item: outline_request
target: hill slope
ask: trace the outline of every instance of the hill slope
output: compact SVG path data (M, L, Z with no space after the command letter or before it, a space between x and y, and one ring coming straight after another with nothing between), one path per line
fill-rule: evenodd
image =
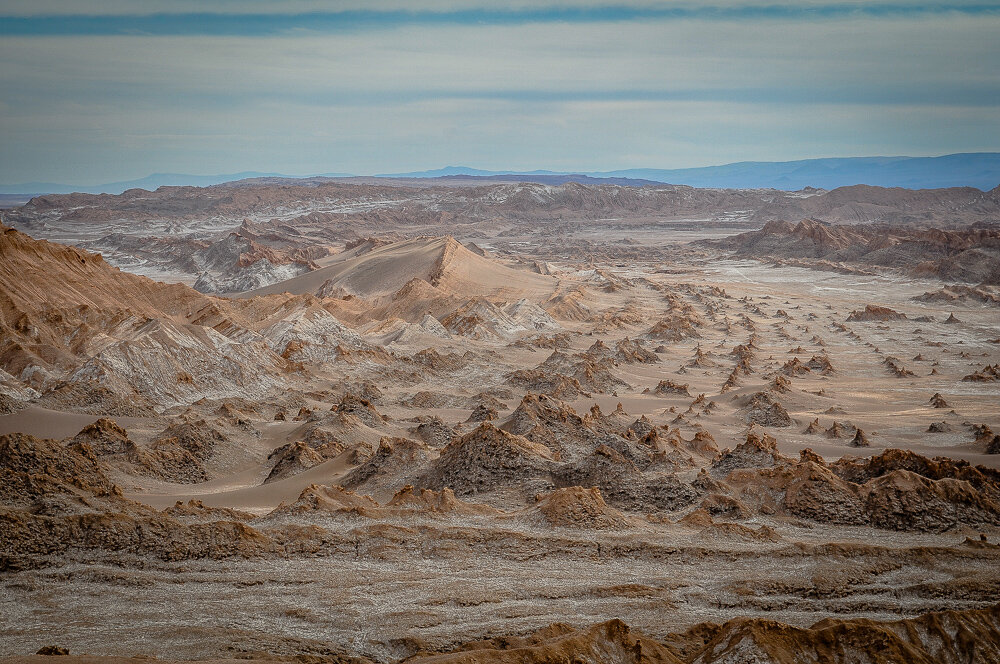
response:
M415 278L425 281L445 293L467 296L493 295L509 299L532 295L547 295L554 290L556 283L552 277L512 269L499 262L474 253L450 236L429 238L425 237L393 243L362 252L355 251L347 252L342 260L321 269L260 289L246 293L247 296L287 292L293 294L314 293L322 289L332 292L340 289L349 294L365 297L378 297L394 293Z

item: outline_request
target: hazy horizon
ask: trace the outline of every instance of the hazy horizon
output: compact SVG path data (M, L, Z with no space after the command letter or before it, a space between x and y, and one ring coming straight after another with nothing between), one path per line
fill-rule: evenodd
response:
M301 172L297 173L279 172L273 169L258 170L248 169L239 169L227 172L166 171L134 173L128 177L113 182L94 179L54 183L58 184L88 187L147 179L155 176L216 177L226 176L307 178L314 177L401 177L413 174L417 177L424 177L424 173L435 171L460 170L479 171L490 174L530 174L534 173L569 174L582 174L616 172L627 170L691 170L749 164L770 164L793 163L835 159L895 159L934 158L973 154L996 155L1000 152L985 151L976 153L933 154L923 155L866 155L830 156L774 161L752 160L666 168L655 165L643 164L617 169L573 169L555 170L542 165L526 169L493 168L463 163L440 165L429 164L422 168L398 172L385 169L362 173L352 173L334 170L323 172ZM0 182L2 186L37 183L42 181L23 182Z

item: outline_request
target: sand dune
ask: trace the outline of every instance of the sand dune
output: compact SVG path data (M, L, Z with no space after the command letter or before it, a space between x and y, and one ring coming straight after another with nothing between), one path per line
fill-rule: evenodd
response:
M61 439L73 436L86 426L100 418L96 415L72 413L31 406L18 412L0 417L0 435L17 432L25 433L41 438ZM144 423L148 420L141 418L120 417L116 419L119 424L127 428Z
M340 289L349 294L370 298L394 294L414 278L422 279L447 294L460 294L465 296L488 295L509 300L527 296L542 297L552 293L556 287L556 280L544 275L512 269L495 260L474 253L450 236L429 238L422 237L378 247L360 255L349 253L343 260L298 277L239 295L245 297L286 292L297 294Z

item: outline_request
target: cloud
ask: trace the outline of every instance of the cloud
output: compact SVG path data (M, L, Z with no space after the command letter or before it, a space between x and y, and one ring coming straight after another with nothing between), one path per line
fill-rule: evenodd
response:
M1000 149L1000 74L999 15L946 12L876 18L856 14L808 19L676 19L596 21L539 21L474 25L423 23L337 33L305 32L272 36L10 36L0 40L0 81L5 93L0 115L1 179L124 179L156 171L392 172L456 163L492 168L555 168L599 170L639 166L677 167L751 159L780 159L853 154L921 154Z
M108 8L88 3L69 6L74 11L57 13L36 9L22 3L8 3L10 11L0 18L0 34L11 36L80 35L162 35L271 36L300 32L341 33L390 29L409 26L455 25L462 26L705 20L736 21L784 20L811 21L851 18L877 19L948 15L999 16L1000 8L994 4L959 2L944 3L898 2L804 2L780 4L753 1L713 4L677 2L617 4L613 3L561 2L534 5L521 3L498 7L479 4L435 2L399 6L396 2L363 6L345 5L334 12L310 2L270 5L221 2L211 11L197 10L189 3L139 5L123 2L113 4L129 13L108 13ZM158 13L150 13L152 7L160 8Z

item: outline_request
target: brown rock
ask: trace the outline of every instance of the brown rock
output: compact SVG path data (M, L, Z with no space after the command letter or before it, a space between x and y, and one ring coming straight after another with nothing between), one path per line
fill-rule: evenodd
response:
M847 319L848 322L861 321L863 322L872 321L884 322L889 321L906 319L906 315L886 307L868 304L863 311L855 311L850 314Z

